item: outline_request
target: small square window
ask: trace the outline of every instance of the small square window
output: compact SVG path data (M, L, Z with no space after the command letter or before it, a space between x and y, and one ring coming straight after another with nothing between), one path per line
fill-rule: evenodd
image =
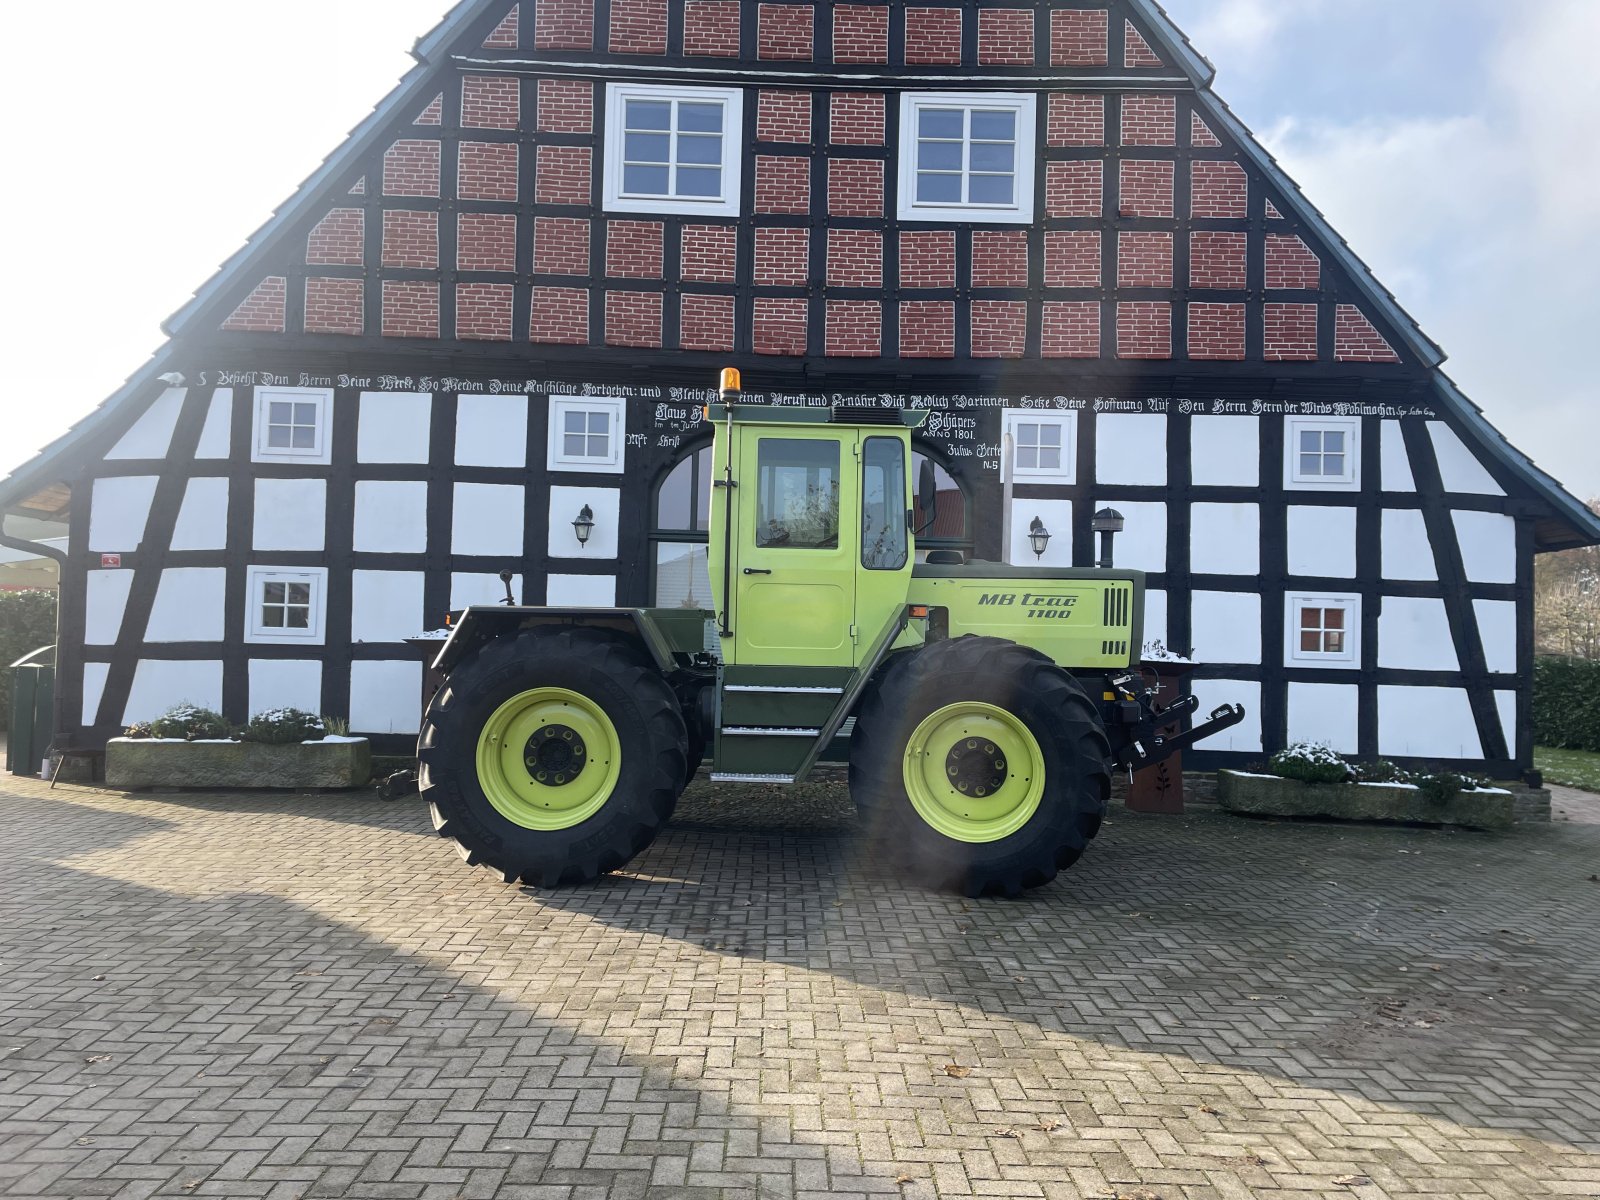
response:
M1359 488L1359 420L1351 418L1290 417L1286 426L1285 487L1300 490L1355 490Z
M902 220L958 220L976 222L1027 223L1032 221L1036 98L1028 93L910 93L902 99L898 214Z
M253 566L247 570L247 618L245 641L250 644L295 643L309 645L323 645L328 571L324 568L285 568Z
M617 84L607 85L605 164L605 210L616 212L681 212L728 216L739 216L742 134L742 96L739 90Z
M331 462L330 435L333 391L324 389L288 388L261 388L256 391L254 452L252 458L256 462L289 461L305 464L327 464Z
M1003 437L1009 444L1011 478L1016 481L1039 481L1070 483L1075 481L1075 413L1029 410L1005 410L1003 421Z
M554 470L620 473L623 468L625 440L625 402L618 398L552 398L548 468Z
M1286 634L1288 665L1354 668L1359 665L1360 597L1353 595L1322 595L1290 594L1286 600Z

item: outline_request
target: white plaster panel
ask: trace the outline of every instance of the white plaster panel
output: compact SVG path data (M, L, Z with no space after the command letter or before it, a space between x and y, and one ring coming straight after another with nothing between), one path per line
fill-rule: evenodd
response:
M352 573L351 637L356 642L397 642L424 633L424 573L357 570Z
M253 544L255 549L266 551L321 551L325 548L327 483L324 479L256 479Z
M1153 589L1145 591L1144 604L1144 625L1142 639L1142 643L1146 648L1158 643L1170 650L1168 642L1168 596L1165 590Z
M138 662L122 722L125 726L159 717L178 703L190 703L213 710L220 710L222 701L223 665L222 661L176 661L143 659Z
M506 594L505 585L495 573L453 573L451 579L451 597L449 605L452 612L473 606L502 605ZM525 601L524 576L516 573L511 581L511 590L519 605Z
M123 622L132 582L135 572L131 570L109 570L88 572L85 599L85 645L107 646L116 644Z
M1401 424L1394 420L1386 420L1381 423L1381 488L1388 492L1415 492L1416 488Z
M1288 738L1290 743L1310 742L1323 744L1342 754L1356 754L1359 750L1359 688L1355 685L1290 683L1287 690Z
M427 393L363 392L360 397L357 448L358 461L362 463L393 464L423 464L429 461L432 395Z
M1384 510L1382 522L1382 572L1385 579L1428 582L1437 580L1434 552L1428 534L1423 514L1418 510Z
M1197 591L1192 596L1191 640L1193 644L1192 656L1197 662L1211 664L1260 664L1262 654L1261 617L1261 598L1258 593Z
M1516 758L1518 725L1517 718L1518 693L1514 691L1495 691L1496 706L1509 754Z
M419 481L360 481L355 486L354 528L353 547L356 552L377 553L422 553L426 548L428 483Z
M1357 513L1352 507L1290 506L1287 511L1287 537L1288 571L1289 575L1322 578L1353 578L1356 574L1356 545Z
M1197 503L1191 509L1191 572L1202 574L1259 575L1261 542L1259 506L1255 504Z
M1470 511L1454 511L1452 515L1467 580L1474 583L1514 584L1517 580L1516 522L1514 518L1499 513Z
M621 493L618 489L602 488L552 487L550 500L548 553L551 558L599 560L616 559L618 550ZM591 508L595 525L586 547L579 544L572 523L586 505Z
M320 715L322 704L322 663L316 660L270 660L250 660L248 669L249 687L249 713L253 716L273 709L289 707Z
M1254 681L1215 679L1193 680L1191 691L1200 699L1197 719L1202 720L1217 707L1225 703L1241 704L1245 710L1245 716L1239 723L1197 743L1197 747L1210 751L1261 752L1263 746L1261 726L1261 684Z
M595 607L614 607L616 603L616 577L607 575L581 575L553 574L548 577L547 590L547 605L552 606Z
M1464 444L1452 428L1443 422L1433 421L1427 424L1438 462L1443 489L1447 492L1501 496L1505 494L1476 456Z
M520 561L523 551L525 490L522 486L457 483L454 487L454 499L452 523L452 545L455 555L508 556Z
M153 643L222 642L225 637L226 569L219 568L175 568L162 571L146 634L146 642Z
M1167 417L1159 414L1112 413L1099 415L1096 420L1096 479L1099 484L1163 486L1167 483Z
M1518 627L1518 606L1515 602L1474 599L1473 606L1486 658L1487 668L1491 673L1516 674L1518 667L1517 641Z
M1124 515L1125 531L1115 535L1113 546L1113 564L1119 568L1158 572L1166 570L1167 554L1167 519L1166 506L1158 502L1134 502L1119 500L1096 502L1095 509L1111 507ZM1099 551L1097 542L1095 552L1097 559Z
M458 398L455 461L458 466L521 468L526 467L529 413L528 396L506 395L463 395Z
M1459 666L1444 601L1437 598L1403 597L1386 596L1383 600L1378 625L1378 666L1385 668L1430 671L1457 671Z
M1385 756L1473 760L1482 758L1482 748L1467 692L1463 689L1387 685L1378 687L1379 753Z
M1260 441L1259 418L1226 416L1197 415L1191 419L1191 481L1196 486L1258 487L1260 479Z
M1073 562L1073 506L1070 500L1048 499L1029 499L1012 501L1010 540L1006 560L1010 564L1029 566L1071 567ZM1036 558L1029 539L1030 524L1037 516L1051 535L1043 558Z
M158 481L156 476L97 478L92 488L89 536L89 551L94 552L130 553L138 550L144 536Z
M173 435L187 392L187 388L168 388L158 396L106 456L106 460L160 460L166 458L170 452Z
M85 728L92 727L98 721L98 715L110 669L110 663L85 663L83 673L83 685L81 723Z
M350 729L353 734L416 734L420 727L423 664L419 661L358 661L351 664Z
M196 451L196 458L206 460L227 459L231 457L231 439L234 392L232 388L219 388L213 394Z
M226 548L229 505L229 480L217 477L197 477L189 480L174 531L171 549L178 551L220 550Z

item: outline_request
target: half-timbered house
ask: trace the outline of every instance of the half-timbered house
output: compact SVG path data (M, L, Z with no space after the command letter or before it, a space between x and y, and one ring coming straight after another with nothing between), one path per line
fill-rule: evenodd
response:
M1153 0L860 0L464 0L418 47L412 73L168 325L168 344L93 415L0 486L6 510L71 520L62 573L60 720L64 742L90 746L181 699L218 706L234 719L284 703L341 716L398 749L417 728L423 660L405 639L443 625L450 610L504 598L563 605L705 605L706 433L696 419L721 366L741 366L752 398L931 409L920 443L944 489L930 544L990 559L1085 566L1097 557L1092 514L1109 505L1126 517L1115 561L1149 572L1147 640L1193 658L1202 702L1243 701L1250 718L1205 746L1200 762L1242 761L1303 738L1352 754L1468 762L1507 776L1528 766L1533 556L1600 538L1597 520L1506 442L1441 371L1442 355L1210 89L1211 70Z

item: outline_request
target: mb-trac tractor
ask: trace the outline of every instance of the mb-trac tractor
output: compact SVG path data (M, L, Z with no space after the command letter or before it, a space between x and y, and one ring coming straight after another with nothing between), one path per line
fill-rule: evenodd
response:
M721 400L702 413L714 429L708 558L713 610L488 606L465 609L434 664L444 677L426 712L419 740L420 786L440 835L453 839L465 860L538 887L579 884L621 867L650 845L706 757L713 782L784 785L802 783L826 758L847 758L850 792L870 835L905 871L930 885L1011 896L1047 882L1079 857L1102 824L1114 769L1146 766L1243 718L1243 709L1227 704L1188 732L1169 732L1197 707L1192 695L1163 708L1133 665L1140 648L1145 577L1135 570L1042 568L973 561L947 550L916 553L915 534L931 525L937 483L927 459L913 489L911 435L927 412L848 407L781 407L744 403L737 370L724 372Z

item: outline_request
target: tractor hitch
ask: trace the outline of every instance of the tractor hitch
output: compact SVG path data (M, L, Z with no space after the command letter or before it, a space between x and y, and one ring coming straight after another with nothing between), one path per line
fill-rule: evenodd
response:
M1135 770L1155 764L1184 748L1207 738L1242 721L1246 714L1242 705L1224 704L1214 709L1206 721L1178 734L1163 736L1154 731L1170 726L1180 716L1195 710L1198 702L1196 697L1190 696L1155 715L1153 723L1145 724L1145 736L1134 735L1113 757L1117 765Z

